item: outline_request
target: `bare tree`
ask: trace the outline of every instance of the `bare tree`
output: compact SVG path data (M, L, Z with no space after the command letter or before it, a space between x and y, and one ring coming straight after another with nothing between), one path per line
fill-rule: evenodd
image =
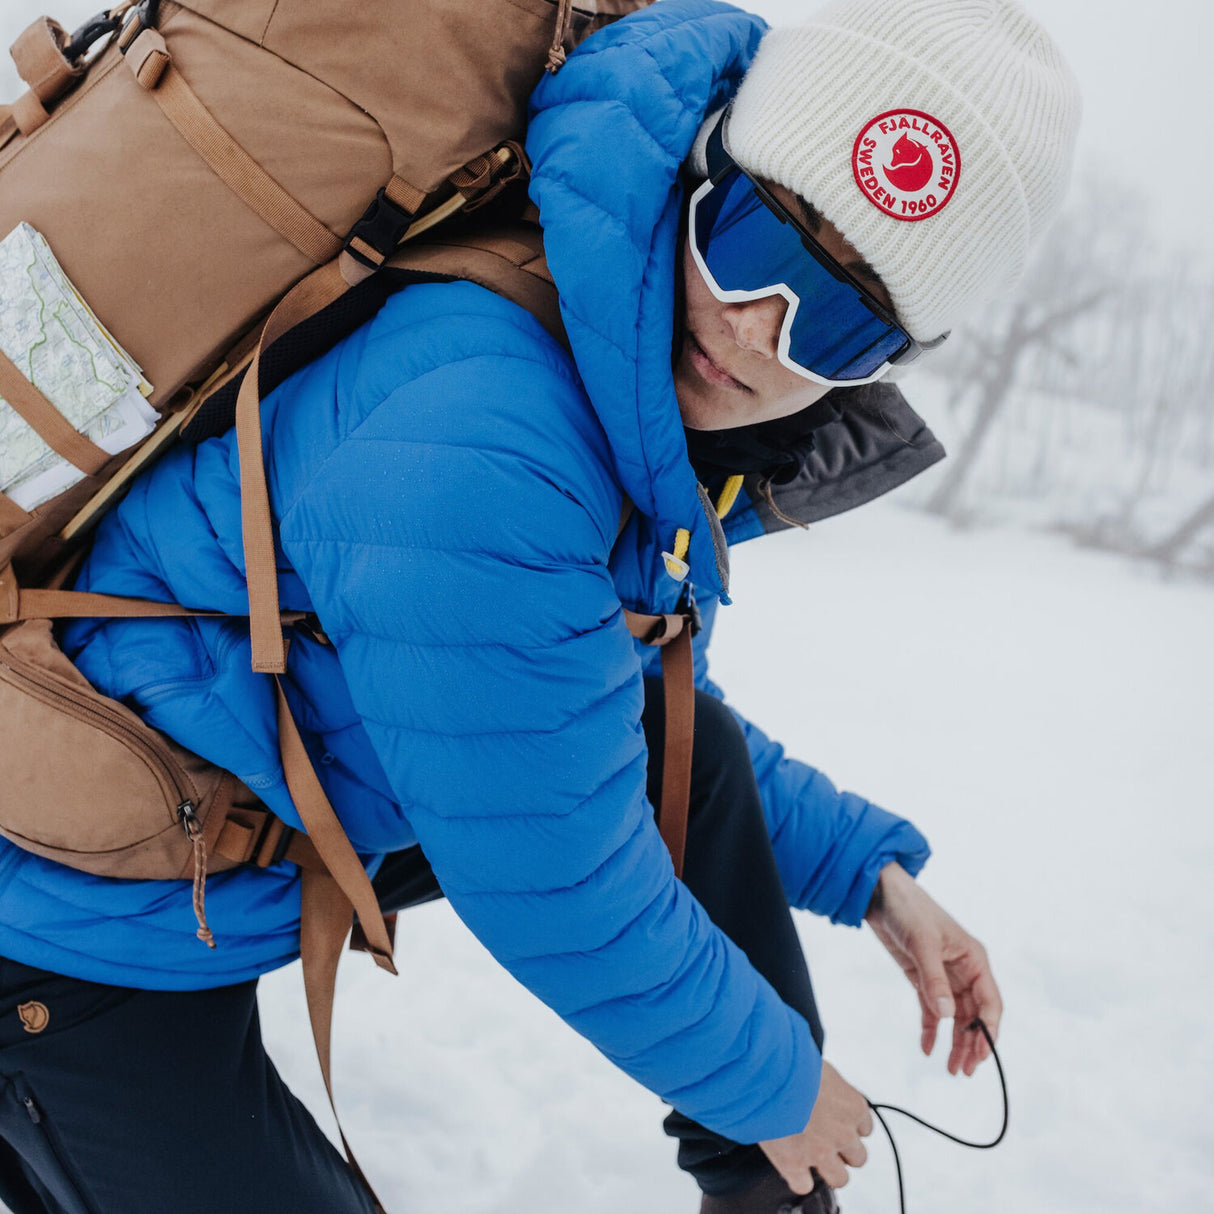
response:
M1214 524L1214 495L1203 503L1166 537L1147 551L1146 555L1168 566L1177 564L1186 549L1206 530Z
M973 420L951 465L927 504L927 510L944 515L955 515L962 491L976 464L996 421L1014 395L1023 362L1043 349L1055 349L1065 358L1074 358L1074 354L1061 344L1065 330L1085 313L1095 308L1108 293L1109 288L1102 285L1084 292L1078 292L1051 309L1043 309L1041 302L1031 297L1021 298L1012 307L1009 319L1002 331L992 335L969 334L968 339L982 356L983 370L979 374L980 393Z
M1021 288L1011 300L990 308L973 328L963 331L938 369L951 380L950 409L963 410L967 424L952 463L927 503L928 510L957 519L963 516L966 491L997 430L1005 441L998 492L1027 492L1042 500L1059 491L1067 498L1051 522L1091 544L1136 552L1175 553L1208 526L1208 504L1190 515L1166 540L1152 546L1143 518L1157 513L1178 469L1190 477L1195 463L1214 464L1214 283L1186 258L1153 246L1149 233L1156 231L1145 198L1129 196L1089 170L1079 183L1073 204L1052 231ZM1014 429L1005 420L1014 401L1023 404ZM1085 466L1096 473L1086 487L1073 474ZM1121 452L1109 445L1120 431Z

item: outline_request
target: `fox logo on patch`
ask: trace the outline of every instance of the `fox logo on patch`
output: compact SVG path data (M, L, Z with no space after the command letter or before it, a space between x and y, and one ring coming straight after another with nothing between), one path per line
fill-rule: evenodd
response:
M18 1006L17 1010L24 1028L29 1033L40 1033L47 1027L50 1017L49 1011L43 1003L36 1001L29 1001Z
M904 134L893 148L893 162L885 167L885 174L897 189L910 193L915 193L923 189L931 179L933 168L932 157L926 146Z
M909 222L922 221L940 212L953 199L960 175L961 153L956 139L945 125L931 115L915 110L895 110L880 115L869 122L857 137L853 151L853 166L858 186L873 205L892 218Z

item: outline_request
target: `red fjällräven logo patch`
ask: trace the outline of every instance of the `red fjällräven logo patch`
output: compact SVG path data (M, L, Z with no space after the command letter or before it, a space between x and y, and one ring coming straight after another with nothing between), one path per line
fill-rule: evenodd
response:
M931 115L915 110L894 110L880 115L869 122L857 137L853 151L853 166L857 183L870 202L884 213L895 219L911 222L927 219L941 211L955 195L961 167L960 148L950 130Z

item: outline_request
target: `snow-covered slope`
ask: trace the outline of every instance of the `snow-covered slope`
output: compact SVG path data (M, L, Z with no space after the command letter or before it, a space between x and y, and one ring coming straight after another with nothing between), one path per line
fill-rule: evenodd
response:
M1210 1011L1214 840L1214 640L1214 591L1160 583L1143 569L1023 532L960 533L895 505L881 504L814 529L747 544L735 552L735 607L721 613L713 673L743 710L837 780L913 817L936 847L923 883L990 948L1008 1008L1001 1045L1012 1091L1010 1140L994 1154L967 1153L894 1118L908 1176L908 1207L917 1214L1148 1211L1194 1214L1211 1209L1214 1139L1207 1116L1214 1061ZM442 903L401 917L398 981L382 978L362 956L347 959L340 983L335 1073L346 1129L389 1209L480 1214L693 1213L699 1202L660 1130L662 1105L618 1073L498 969ZM968 1137L988 1136L998 1127L998 1083L989 1065L970 1081L946 1075L942 1049L930 1062L917 1054L916 1004L909 987L872 936L799 917L828 1029L828 1055L871 1098L904 1104ZM324 1106L294 967L263 981L265 1036L279 1067L316 1111ZM871 1162L844 1193L846 1214L896 1214L896 1189L887 1148L874 1137Z

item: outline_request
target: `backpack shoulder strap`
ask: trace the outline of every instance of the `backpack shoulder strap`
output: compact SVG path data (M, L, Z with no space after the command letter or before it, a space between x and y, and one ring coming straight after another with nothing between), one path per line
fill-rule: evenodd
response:
M413 271L472 281L510 300L531 313L567 351L569 346L559 308L558 295L544 252L542 231L538 224L522 220L471 233L452 235L402 246L385 264L385 272Z

